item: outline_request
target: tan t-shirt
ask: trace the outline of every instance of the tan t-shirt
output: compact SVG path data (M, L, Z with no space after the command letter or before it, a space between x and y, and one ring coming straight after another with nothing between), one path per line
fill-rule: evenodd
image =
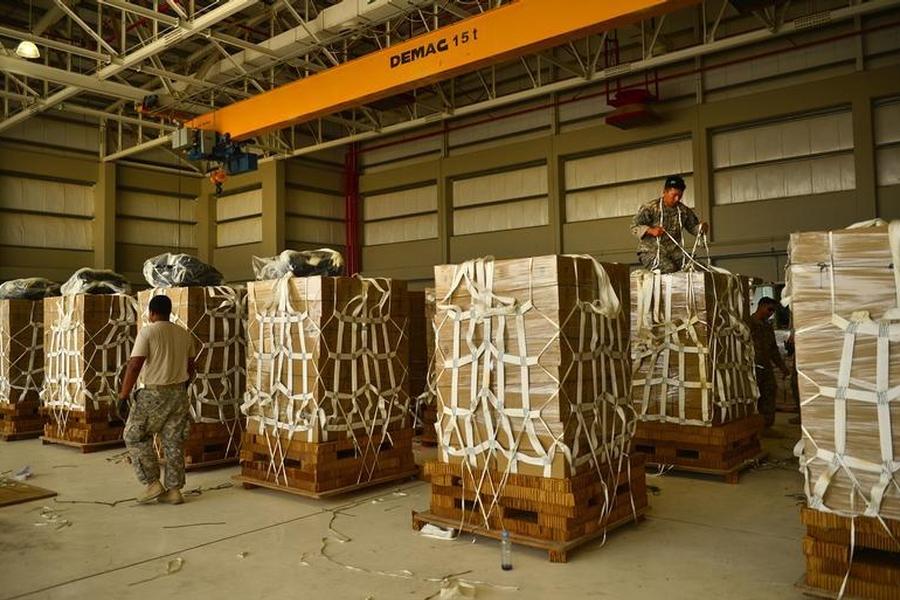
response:
M131 357L146 357L141 373L141 379L144 385L166 385L182 383L188 381L187 360L195 356L194 341L192 335L182 327L168 321L158 321L141 327L134 344Z

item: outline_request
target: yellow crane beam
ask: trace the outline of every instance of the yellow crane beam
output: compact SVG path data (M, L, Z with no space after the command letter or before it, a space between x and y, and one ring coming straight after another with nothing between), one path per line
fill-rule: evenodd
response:
M591 34L698 3L701 0L520 0L372 53L200 116L186 123L185 127L228 133L237 141L374 101L509 59L528 54Z

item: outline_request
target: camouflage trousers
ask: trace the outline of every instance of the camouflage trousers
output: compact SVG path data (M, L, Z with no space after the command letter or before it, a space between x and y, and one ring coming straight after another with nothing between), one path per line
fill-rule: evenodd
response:
M658 265L655 265L657 257L657 252L639 252L638 255L639 260L643 267L649 270L657 268L663 273L672 273L682 270L682 262L683 256L681 250L678 249L674 252L667 252L663 248L659 254L659 260Z
M756 378L759 390L758 411L765 418L765 427L771 427L775 421L776 406L777 384L774 371L770 368L761 369L756 367Z
M158 441L166 462L164 485L166 489L181 488L185 482L185 468L184 443L189 435L191 427L187 391L183 386L170 388L146 389L139 390L131 407L124 431L124 438L137 478L143 483L148 485L159 480L160 473L158 456L154 444L154 435L158 435Z

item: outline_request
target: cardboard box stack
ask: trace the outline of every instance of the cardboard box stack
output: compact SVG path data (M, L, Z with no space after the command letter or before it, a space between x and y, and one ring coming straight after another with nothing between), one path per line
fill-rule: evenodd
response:
M241 454L244 481L317 495L409 476L416 471L411 449L412 423L407 366L409 357L408 298L405 281L346 277L284 278L273 280L248 283L248 391L242 409L248 418Z
M0 304L0 439L11 440L38 437L43 431L44 419L41 415L39 394L43 383L44 358L43 353L43 300L1 299Z
M839 591L846 581L847 596L878 599L900 599L900 435L900 229L900 221L887 226L792 234L790 249L791 306L795 322L796 355L801 403L802 439L797 449L808 505L801 516L808 532L803 544L807 562L806 585L833 593Z
M152 297L161 294L171 298L173 309L170 320L187 329L194 336L196 375L189 389L189 396L192 424L190 437L185 441L186 467L197 467L237 460L242 432L242 416L240 410L246 383L246 338L244 328L246 293L244 289L226 286L158 288L139 292L138 301L141 313L138 330L149 323L148 305Z
M431 516L461 522L472 528L496 532L503 527L513 534L557 542L583 539L615 522L632 518L646 505L644 475L639 465L627 470L634 419L628 400L630 373L627 351L629 334L628 267L600 263L588 257L544 256L511 260L482 259L461 264L436 267L435 356L439 461L426 467L432 478ZM634 501L615 490L629 487ZM600 490L605 487L610 491L606 498Z
M116 414L116 400L121 379L130 354L135 335L136 319L135 298L122 294L77 294L44 299L44 385L41 393L42 407L49 413L50 421L45 426L44 440L86 446L120 445L124 426Z

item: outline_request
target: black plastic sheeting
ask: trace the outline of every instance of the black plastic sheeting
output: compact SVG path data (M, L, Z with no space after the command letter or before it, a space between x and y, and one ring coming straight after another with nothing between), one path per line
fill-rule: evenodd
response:
M218 270L195 257L185 254L164 253L146 260L143 266L143 274L149 285L156 288L206 286L220 286L223 281L223 276Z
M7 281L0 285L0 299L17 299L38 300L47 297L56 296L60 296L60 284L43 278L26 278Z
M320 250L302 251L286 250L277 256L268 258L253 257L253 269L257 280L264 280L277 279L288 273L298 277L321 276L338 276L342 274L344 269L344 261L342 256L339 252L329 249L318 249Z
M113 271L87 268L82 268L75 272L61 288L61 294L66 295L89 294L126 294L131 292L131 286L123 276Z

